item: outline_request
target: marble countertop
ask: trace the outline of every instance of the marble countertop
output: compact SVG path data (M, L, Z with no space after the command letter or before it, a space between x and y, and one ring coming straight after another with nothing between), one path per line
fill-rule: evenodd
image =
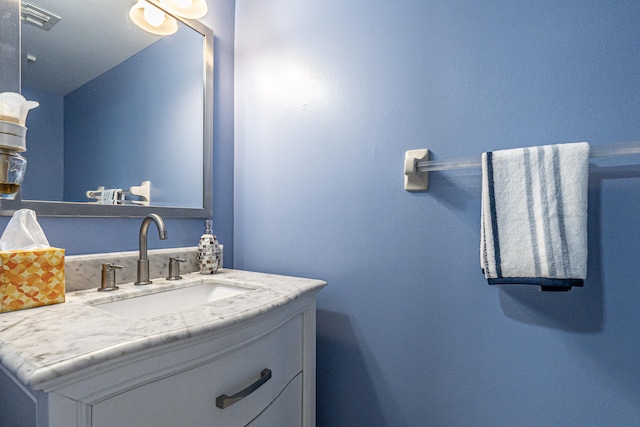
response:
M94 289L66 293L66 303L0 314L0 363L20 381L37 390L46 382L72 372L149 348L226 328L282 306L308 292L318 290L326 285L324 281L235 270L224 269L215 275L185 274L182 280L170 281L163 279L153 279L154 284L145 286L121 285L119 290L101 294ZM91 306L91 304L129 297L133 295L198 284L204 280L212 280L217 283L252 288L249 292L179 311L149 318L135 319L125 318Z

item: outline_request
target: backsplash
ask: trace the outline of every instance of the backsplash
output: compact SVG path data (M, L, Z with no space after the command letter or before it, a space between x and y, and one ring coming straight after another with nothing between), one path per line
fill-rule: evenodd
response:
M130 283L136 281L137 269L138 251L129 251L125 252L116 252L100 254L95 254L68 256L65 259L65 287L67 292L100 287L102 264L111 263L123 266L123 270L118 270L116 276L116 284ZM148 251L150 278L164 278L168 276L169 257L179 257L186 260L180 266L180 271L184 274L198 271L196 256L197 247L184 247L180 248L155 249Z

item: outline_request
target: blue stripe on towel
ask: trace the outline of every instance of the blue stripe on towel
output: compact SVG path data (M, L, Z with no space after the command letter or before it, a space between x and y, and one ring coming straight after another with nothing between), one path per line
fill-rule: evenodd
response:
M482 219L482 225L481 223L482 231L482 253L483 261L482 266L483 266L482 270L483 274L488 274L489 267L488 266L488 257L486 239L486 233L485 228L484 219Z
M525 172L525 188L529 226L530 235L532 247L532 252L534 263L534 272L536 277L541 276L540 258L538 240L536 229L536 221L534 212L535 210L532 190L533 186L531 172L531 148L527 148L523 150L523 157Z
M492 156L492 152L486 152L487 169L488 187L489 192L490 212L492 229L494 252L494 257L497 277L502 278L501 266L500 249L498 229L494 184Z
M565 223L564 220L565 216L563 202L563 193L561 181L561 177L559 153L559 148L556 145L552 146L553 160L553 168L555 180L557 209L557 217L560 236L562 262L563 274L566 276L571 270L571 266L566 235Z
M538 153L538 171L540 178L540 194L541 202L544 237L544 244L548 267L549 271L549 275L553 277L557 276L556 263L554 254L550 223L549 208L549 197L547 186L547 179L545 163L545 153L543 147L537 147L536 149Z
M513 277L511 278L503 278L487 279L489 285L509 285L513 284L536 285L540 286L542 291L567 291L574 287L581 287L585 284L583 279L566 279L544 278Z

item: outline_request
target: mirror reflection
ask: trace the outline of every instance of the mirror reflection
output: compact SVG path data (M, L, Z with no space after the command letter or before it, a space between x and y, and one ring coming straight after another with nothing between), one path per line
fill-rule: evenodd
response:
M33 0L22 5L22 93L27 99L39 101L40 105L27 119L27 171L21 192L22 200L196 208L203 208L204 157L203 152L205 106L205 42L203 34L181 22L175 34L167 36L153 35L137 27L129 18L129 10L135 1L80 1ZM46 22L58 21L46 29L34 22L43 11L53 17ZM37 11L32 18L24 17L30 6Z

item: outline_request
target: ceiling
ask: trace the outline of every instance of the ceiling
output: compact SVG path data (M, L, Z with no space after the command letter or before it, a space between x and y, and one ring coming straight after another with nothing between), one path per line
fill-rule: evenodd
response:
M137 0L27 0L22 3L29 3L54 14L62 18L48 32L22 21L22 83L30 85L60 95L65 95L130 57L162 37L145 32L136 26L128 17L129 10ZM34 57L36 61L27 61L27 55Z

